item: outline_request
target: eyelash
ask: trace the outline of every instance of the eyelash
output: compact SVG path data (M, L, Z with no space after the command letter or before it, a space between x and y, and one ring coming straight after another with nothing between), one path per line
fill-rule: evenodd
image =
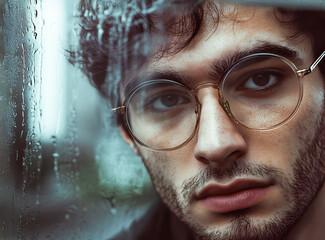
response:
M236 90L245 90L254 92L259 93L257 92L262 92L271 91L279 85L283 81L284 77L284 73L281 71L277 69L273 69L271 70L260 70L247 73L244 77L240 77L243 78L244 78L244 80L240 80L240 82L239 86L237 86ZM242 87L250 78L259 74L259 73L271 76L271 75L275 76L277 80L275 84L273 84L269 87L264 88L264 89L257 90L253 90L248 88Z
M164 96L171 95L176 95L185 99L188 98L183 94L182 94L175 92L167 91L163 91L156 95L154 93L152 96L145 100L145 104L144 105L146 109L153 109L153 103L160 98ZM168 110L162 110L164 109L157 110L159 109L155 108L156 110L154 111L159 112L164 112Z

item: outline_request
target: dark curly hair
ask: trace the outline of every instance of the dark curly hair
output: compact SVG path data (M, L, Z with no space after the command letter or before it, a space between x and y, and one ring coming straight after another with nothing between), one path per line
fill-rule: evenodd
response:
M136 71L146 60L153 46L157 46L157 41L165 47L160 50L161 55L168 53L176 53L186 47L196 35L200 29L205 15L213 12L217 23L221 12L212 1L208 0L167 0L163 1L153 0L99 0L92 2L92 0L81 0L80 7L81 28L80 35L79 49L70 53L70 62L79 66L89 78L91 83L98 89L103 96L109 98L112 106L119 104L118 94L119 90L119 83L128 71ZM290 37L294 38L302 34L310 37L313 45L314 57L318 57L325 49L325 16L324 11L276 9L276 12L293 15L288 22L277 19L284 24L289 25L295 29L295 34ZM323 60L320 65L321 72L325 77L325 65ZM161 33L161 39L154 38L152 33ZM173 36L167 39L162 36Z

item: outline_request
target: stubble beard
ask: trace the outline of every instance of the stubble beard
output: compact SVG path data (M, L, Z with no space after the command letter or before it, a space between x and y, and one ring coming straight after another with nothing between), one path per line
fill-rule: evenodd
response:
M267 166L234 161L231 167L225 171L221 171L209 165L195 176L183 183L181 194L175 185L162 173L158 171L152 172L150 166L146 164L150 175L159 195L163 201L177 217L181 219L192 231L198 240L253 240L257 239L270 240L282 239L287 235L289 231L300 218L311 203L322 186L324 181L324 161L321 157L325 155L325 118L323 109L318 122L314 138L312 139L300 138L300 144L299 157L292 163L293 175L290 179L279 169ZM221 230L217 228L211 229L207 229L194 219L189 206L189 200L194 191L202 186L210 179L219 179L231 177L245 175L260 177L269 177L275 180L282 188L288 206L286 210L275 213L267 219L257 221L246 215L245 210L234 212L232 220L228 223L227 227ZM161 155L151 156L150 158L154 157L158 161L166 161L166 159L162 159ZM304 126L298 124L297 131L303 131ZM151 159L144 159L144 163L149 163Z

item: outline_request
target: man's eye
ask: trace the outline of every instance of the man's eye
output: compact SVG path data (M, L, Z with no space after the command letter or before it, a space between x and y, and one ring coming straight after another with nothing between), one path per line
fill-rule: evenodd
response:
M183 95L172 93L168 94L162 94L151 99L146 105L150 110L159 111L165 111L177 108L185 104L190 102L191 100L187 97Z
M281 81L281 77L279 73L273 72L275 73L269 72L261 72L259 73L255 73L248 77L239 85L237 89L240 90L250 90L254 91L265 90L269 89L276 85Z

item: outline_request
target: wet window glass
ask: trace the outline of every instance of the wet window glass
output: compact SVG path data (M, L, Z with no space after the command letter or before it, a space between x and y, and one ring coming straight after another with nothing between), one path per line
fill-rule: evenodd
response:
M28 1L11 0L0 2L0 72L0 138L1 142L0 183L0 239L107 239L130 225L133 220L139 218L156 199L151 184L140 158L135 156L127 145L122 141L116 128L111 128L109 103L89 83L86 76L68 62L69 51L77 46L79 29L78 9L79 1L52 0L48 1L32 0Z

